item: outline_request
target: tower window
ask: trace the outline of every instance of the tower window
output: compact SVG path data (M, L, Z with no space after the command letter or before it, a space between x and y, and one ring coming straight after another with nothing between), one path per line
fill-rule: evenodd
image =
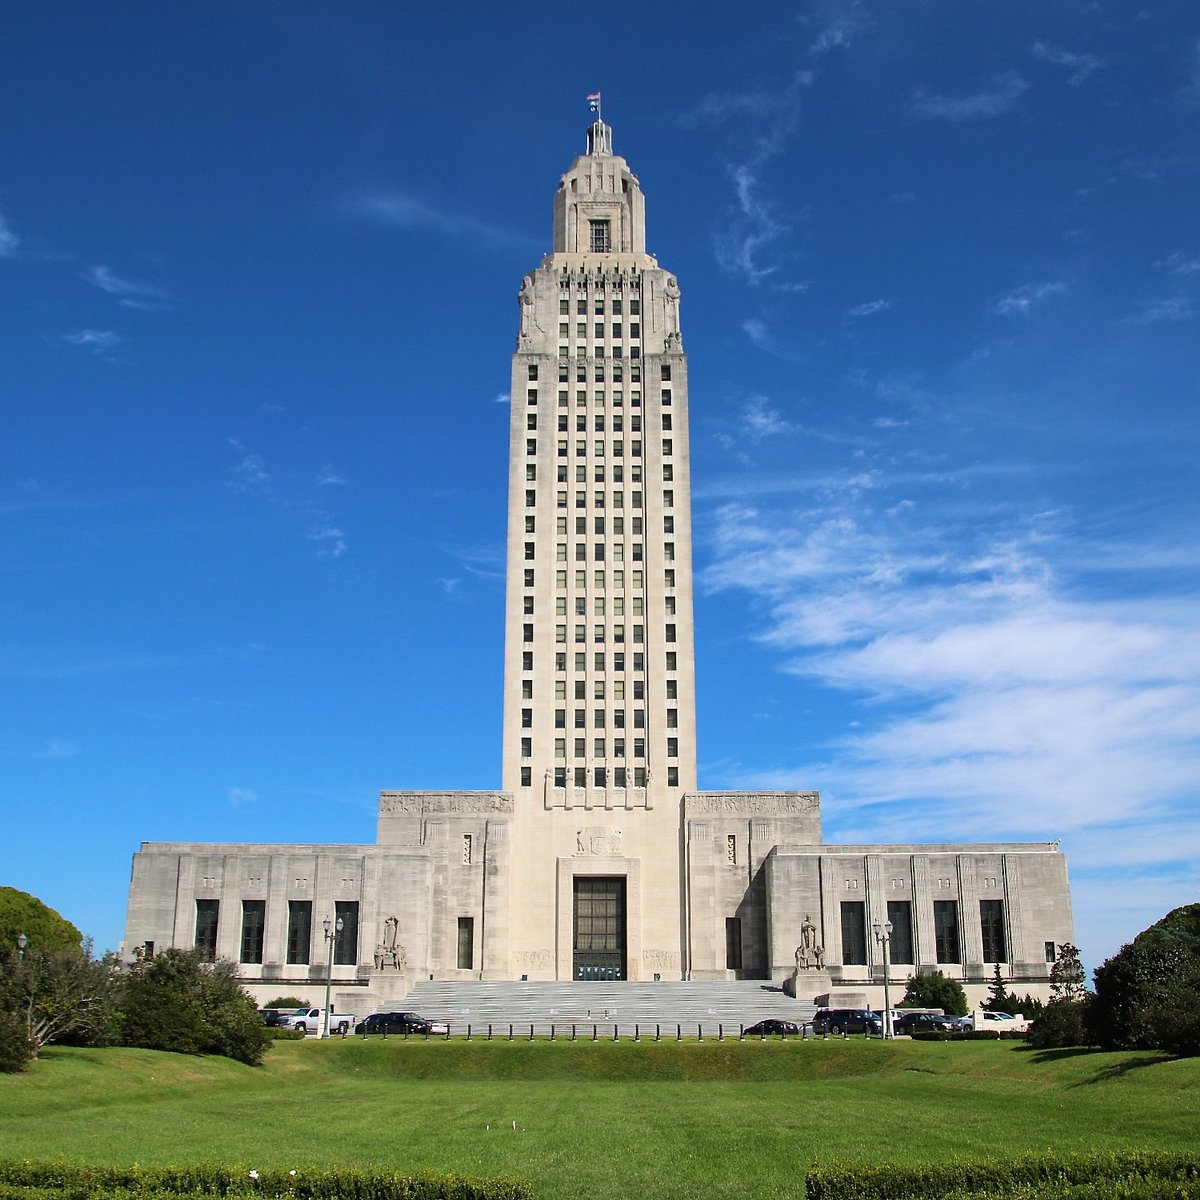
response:
M610 224L609 220L590 220L590 250L594 253L608 253L611 247Z

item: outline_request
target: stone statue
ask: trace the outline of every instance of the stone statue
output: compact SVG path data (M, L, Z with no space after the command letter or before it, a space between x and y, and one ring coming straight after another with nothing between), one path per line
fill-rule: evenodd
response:
M824 948L818 944L816 926L812 923L810 915L806 914L801 930L801 944L796 948L795 959L797 971L814 969L819 970L824 970Z
M374 957L374 965L378 971L389 965L400 971L406 963L406 955L404 947L397 942L399 921L395 915L388 917L383 924L383 937L376 947Z

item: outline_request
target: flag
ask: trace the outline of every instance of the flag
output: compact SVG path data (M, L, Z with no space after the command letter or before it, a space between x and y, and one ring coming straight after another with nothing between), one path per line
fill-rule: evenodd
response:
M600 107L601 95L600 92L588 94L587 98L590 110L594 112L598 112Z

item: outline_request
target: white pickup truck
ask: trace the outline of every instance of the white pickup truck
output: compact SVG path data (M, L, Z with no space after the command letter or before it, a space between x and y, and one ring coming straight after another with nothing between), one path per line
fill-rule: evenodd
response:
M1026 1032L1031 1022L1023 1016L1016 1016L1007 1013L984 1010L977 1010L973 1015L973 1027L975 1031L987 1030L993 1032L1009 1031L1016 1032Z
M278 1026L295 1029L307 1034L321 1035L323 1028L323 1010L319 1008L301 1007L280 1017L277 1022ZM329 1033L345 1034L353 1032L360 1019L352 1014L336 1012L330 1013Z

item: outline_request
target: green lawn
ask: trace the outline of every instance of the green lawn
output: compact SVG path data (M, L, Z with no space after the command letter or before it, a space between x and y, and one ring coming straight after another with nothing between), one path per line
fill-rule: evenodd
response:
M1194 1150L1200 1135L1200 1060L1168 1061L1149 1055L1033 1051L1018 1042L931 1043L862 1041L651 1043L402 1042L277 1042L263 1068L145 1051L50 1048L25 1076L0 1076L0 1157L64 1157L96 1163L179 1163L198 1159L286 1168L339 1163L527 1177L546 1200L720 1196L720 1200L800 1194L803 1171L814 1158L912 1162L1039 1151L1150 1148Z

